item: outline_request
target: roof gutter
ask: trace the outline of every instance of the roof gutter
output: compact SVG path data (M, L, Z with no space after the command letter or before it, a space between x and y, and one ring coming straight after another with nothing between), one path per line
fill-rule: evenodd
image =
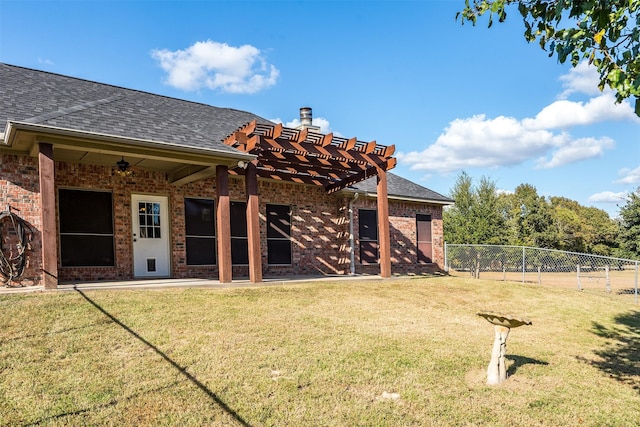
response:
M196 154L211 156L232 160L246 160L250 161L254 160L257 156L252 154L244 153L234 148L229 147L236 152L229 152L220 150L185 146L177 144L132 138L92 132L74 130L53 126L14 121L8 121L5 132L0 134L0 144L10 147L12 146L16 137L18 131L39 132L58 136L99 140L104 142L124 144L137 147L163 149L185 153Z
M445 200L430 199L414 197L396 195L388 194L388 199L390 200L405 201L410 202L427 203L445 205L453 205L455 202L452 200L449 201ZM366 191L352 190L342 190L346 193L354 193L359 194L364 197L371 198L377 198L377 193L373 192Z

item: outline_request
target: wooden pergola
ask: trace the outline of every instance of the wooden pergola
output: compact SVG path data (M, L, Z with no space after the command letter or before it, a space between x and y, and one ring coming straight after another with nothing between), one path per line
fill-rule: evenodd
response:
M226 138L224 143L257 157L243 169L231 169L223 165L216 167L218 206L217 214L220 282L231 282L231 267L230 206L228 180L228 174L238 175L244 173L247 197L247 223L249 247L249 273L251 282L262 282L262 272L260 248L257 177L322 186L329 195L373 176L377 176L377 200L380 261L380 273L382 277L391 277L390 246L387 188L387 171L395 167L397 162L393 155L396 147L380 145L375 141L365 142L352 138L337 137L332 134L321 134L308 129L294 129L285 127L281 124L266 124L253 121L241 127Z

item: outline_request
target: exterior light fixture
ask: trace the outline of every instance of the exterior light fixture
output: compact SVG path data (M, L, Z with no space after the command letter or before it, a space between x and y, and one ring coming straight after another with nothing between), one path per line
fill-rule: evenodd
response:
M129 162L126 161L122 155L122 157L120 161L116 162L117 168L116 172L120 175L123 176L128 176L132 174L132 171L131 171Z

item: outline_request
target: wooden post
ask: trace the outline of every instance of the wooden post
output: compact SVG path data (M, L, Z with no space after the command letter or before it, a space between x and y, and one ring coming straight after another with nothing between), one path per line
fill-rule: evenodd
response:
M259 204L258 186L257 177L257 169L255 164L249 163L246 170L245 180L247 199L247 209L246 213L247 219L248 248L249 264L249 270L250 282L255 283L262 282L262 267L260 241Z
M39 166L39 177L41 208L41 231L42 253L42 277L44 288L49 289L53 289L57 288L58 282L58 252L56 223L55 172L55 165L53 155L53 145L49 143L39 143L39 152L38 156Z
M228 180L228 167L224 165L218 165L216 168L216 182L217 196L218 200L216 217L217 223L217 239L219 278L220 283L228 283L232 281L231 239L230 210L230 204Z
M390 242L390 234L389 217L387 183L387 172L381 168L377 168L377 199L378 225L380 268L381 277L386 278L391 277Z

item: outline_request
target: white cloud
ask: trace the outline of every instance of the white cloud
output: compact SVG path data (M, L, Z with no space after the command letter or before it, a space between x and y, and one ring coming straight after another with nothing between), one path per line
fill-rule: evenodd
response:
M599 74L595 66L589 65L588 61L582 61L575 67L571 68L567 74L562 75L559 79L562 83L564 90L557 98L566 99L571 93L580 93L590 95L597 95L602 92L598 89L599 80L600 82ZM605 88L605 92L610 89Z
M600 155L607 149L613 147L613 141L608 138L592 138L574 139L566 133L555 134L549 130L531 128L515 118L502 116L489 120L482 114L465 119L457 119L452 122L431 146L420 152L397 153L398 161L411 165L411 170L430 170L446 173L473 167L494 167L520 164L529 159L538 159L537 167L542 168L550 168Z
M397 154L398 160L416 170L446 173L475 167L482 168L516 165L535 158L536 168L552 168L600 156L607 150L614 148L614 141L608 137L588 137L575 139L566 130L578 126L587 126L606 121L629 121L640 125L640 120L627 100L617 105L611 91L600 92L597 88L598 76L593 67L582 63L560 78L564 83L563 97L573 93L599 94L585 102L578 102L565 99L558 100L545 107L533 118L518 119L511 117L488 118L482 115L453 120L435 142L424 150ZM637 171L634 176L622 178L624 180L639 180Z
M640 166L634 169L627 169L627 168L620 170L619 174L623 177L619 180L615 181L615 183L628 184L634 185L635 184L640 184Z
M595 138L582 138L571 141L552 152L550 159L540 158L537 162L537 167L543 169L552 168L603 155L605 150L613 148L615 144L613 140L607 137L597 139Z
M545 107L532 119L527 118L523 120L523 124L529 128L534 129L561 129L576 126L584 126L594 124L600 122L614 120L628 120L640 123L640 119L636 116L632 107L627 101L616 105L614 94L607 93L591 99L586 103L563 100L556 101Z
M609 191L605 191L591 195L587 200L592 203L617 203L626 201L628 194L627 192L619 192L617 193Z
M158 61L162 69L167 72L166 83L179 89L190 91L198 90L204 87L228 93L240 93L251 94L274 85L279 77L279 70L274 66L267 63L261 55L260 50L250 45L236 47L208 40L210 41L198 42L183 50L172 51L165 49L153 50L151 56Z

